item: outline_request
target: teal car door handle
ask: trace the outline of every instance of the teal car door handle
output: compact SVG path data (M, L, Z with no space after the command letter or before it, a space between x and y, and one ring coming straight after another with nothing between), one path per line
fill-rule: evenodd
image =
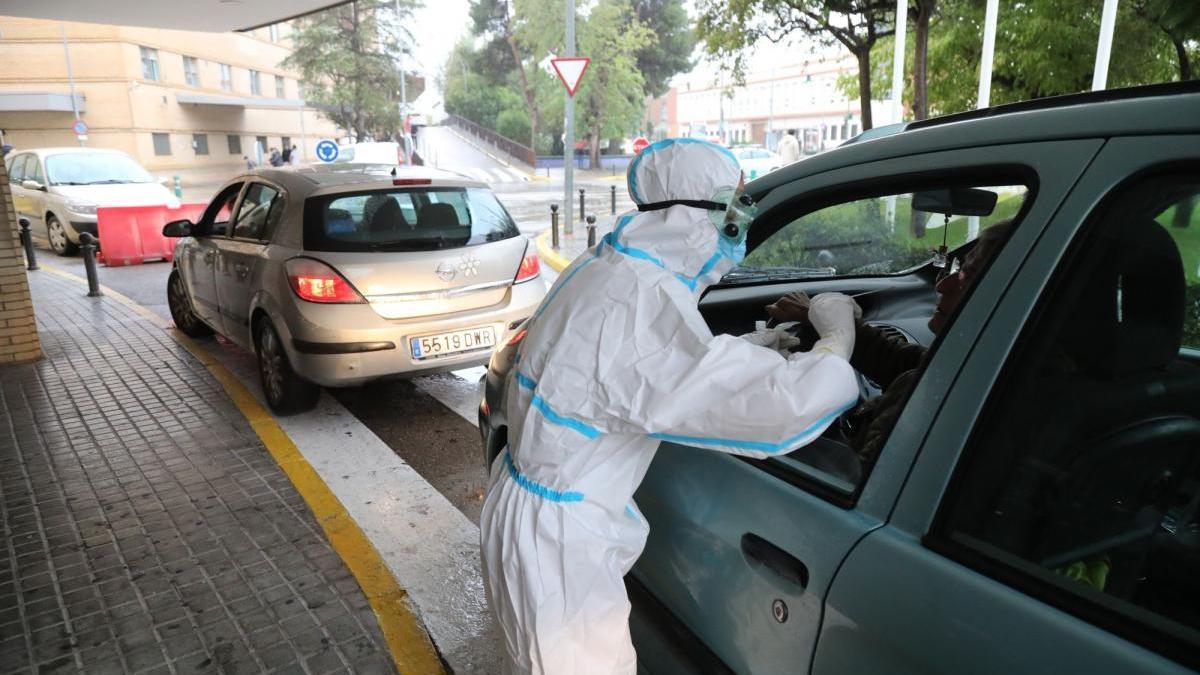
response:
M752 565L762 565L777 575L786 580L796 584L802 588L806 588L809 578L809 572L807 566L794 556L757 535L750 533L745 533L741 539L741 549L744 555Z

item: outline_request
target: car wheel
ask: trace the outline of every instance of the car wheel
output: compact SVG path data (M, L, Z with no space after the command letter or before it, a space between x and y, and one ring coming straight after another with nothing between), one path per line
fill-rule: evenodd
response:
M47 235L51 249L58 255L63 256L70 256L75 254L78 250L78 246L70 242L68 238L64 227L55 215L47 215Z
M268 404L272 411L279 415L288 415L306 411L314 408L320 396L320 387L304 379L295 373L290 365L284 348L270 321L265 319L258 320L256 334L256 346L261 384Z
M195 314L178 270L173 270L169 276L167 292L169 311L176 326L185 334L193 338L206 336L212 333L212 329Z

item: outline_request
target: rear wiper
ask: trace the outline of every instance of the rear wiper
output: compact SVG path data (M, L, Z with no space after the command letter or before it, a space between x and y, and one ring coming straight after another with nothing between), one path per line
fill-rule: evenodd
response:
M386 249L398 246L404 246L408 250L433 250L447 247L449 240L443 237L436 238L422 238L393 240L378 242L367 242L367 246L369 250Z

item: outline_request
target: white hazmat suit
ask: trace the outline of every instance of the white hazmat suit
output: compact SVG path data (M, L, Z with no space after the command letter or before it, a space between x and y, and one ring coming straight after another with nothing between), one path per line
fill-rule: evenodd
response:
M714 200L714 195L732 193L742 174L730 151L704 141L672 139L652 144L633 160L627 176L633 202L656 209L621 215L614 231L567 268L530 321L506 388L507 446L495 460L480 522L485 580L491 606L502 628L510 672L561 675L584 673L635 673L636 660L628 625L630 606L622 580L642 551L650 528L631 499L662 440L755 457L786 453L817 438L840 413L856 403L858 392L844 340L853 338L853 300L831 293L814 299L839 337L822 340L812 352L785 355L745 339L711 333L696 306L702 292L739 262L745 243L725 240L704 207L662 202Z

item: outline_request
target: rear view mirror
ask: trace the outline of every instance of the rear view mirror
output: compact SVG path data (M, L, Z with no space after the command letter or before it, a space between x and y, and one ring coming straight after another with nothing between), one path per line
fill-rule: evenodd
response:
M170 238L177 238L191 236L191 230L193 225L189 220L184 219L169 222L165 224L162 230L162 236Z
M992 213L997 202L997 194L987 190L968 188L953 188L913 193L912 210L921 212L941 214L949 216L987 216Z

